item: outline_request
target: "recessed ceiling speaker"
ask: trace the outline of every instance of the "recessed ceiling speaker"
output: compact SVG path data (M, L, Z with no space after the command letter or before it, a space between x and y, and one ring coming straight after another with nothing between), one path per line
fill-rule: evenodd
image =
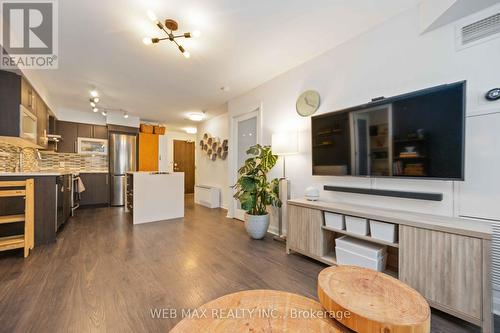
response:
M485 98L490 101L495 101L500 99L500 88L495 88L490 90L486 93Z

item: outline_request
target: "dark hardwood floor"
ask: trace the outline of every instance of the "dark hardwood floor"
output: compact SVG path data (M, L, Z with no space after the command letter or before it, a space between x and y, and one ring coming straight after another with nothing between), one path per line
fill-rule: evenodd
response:
M29 258L23 260L21 252L11 251L0 256L0 332L167 332L180 318L153 319L151 309L182 309L193 308L225 294L248 289L272 289L289 291L316 299L316 275L326 266L298 255L286 255L284 245L268 238L260 242L248 239L242 222L225 218L225 211L208 209L194 204L188 196L185 219L133 226L128 215L120 208L80 209L59 234L57 243L36 248ZM473 332L478 330L464 322L437 312L432 313L432 332Z

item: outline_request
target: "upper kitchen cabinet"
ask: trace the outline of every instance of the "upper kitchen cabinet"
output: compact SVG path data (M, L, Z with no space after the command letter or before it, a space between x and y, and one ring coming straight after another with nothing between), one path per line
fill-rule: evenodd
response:
M94 125L93 128L93 138L100 139L108 139L108 130L106 126L96 125Z
M47 137L48 127L48 120L49 116L48 113L48 109L46 105L39 95L35 93L35 113L37 120L37 144L45 149L48 147L48 141Z
M77 123L62 121L57 121L56 132L58 134L62 137L61 138L57 145L57 151L61 153L76 153L77 149L78 127Z
M64 153L76 153L78 150L78 138L108 139L108 131L106 126L99 125L95 125L62 121L57 121L56 128L56 134L61 135L61 139L57 146L57 152Z
M21 82L21 77L17 74L5 71L0 71L0 136L20 137L20 120Z
M78 137L88 138L92 138L93 136L93 125L89 124L79 123L77 125L77 129Z
M34 90L28 81L23 77L21 77L21 105L22 105L30 111L34 113L35 112L36 98L36 94Z
M47 148L46 132L48 124L48 113L46 105L40 97L25 78L17 74L6 71L0 71L0 136L13 138L17 139L22 138L22 142L38 148Z

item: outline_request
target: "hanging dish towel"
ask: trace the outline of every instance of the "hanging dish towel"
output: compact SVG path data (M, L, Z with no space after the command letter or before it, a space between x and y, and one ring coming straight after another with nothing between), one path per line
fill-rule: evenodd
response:
M84 192L85 191L85 187L83 182L79 176L77 179L77 192L80 193Z

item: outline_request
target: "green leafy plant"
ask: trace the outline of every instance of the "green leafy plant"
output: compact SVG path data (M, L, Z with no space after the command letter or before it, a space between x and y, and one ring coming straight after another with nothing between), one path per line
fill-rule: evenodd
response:
M253 156L248 158L238 171L238 178L237 183L232 187L236 189L234 196L241 204L242 209L251 215L267 215L267 206L281 207L282 204L279 198L279 181L275 178L269 182L267 179L267 174L275 165L278 159L277 155L273 155L270 146L262 146L258 144L249 148L246 153Z

